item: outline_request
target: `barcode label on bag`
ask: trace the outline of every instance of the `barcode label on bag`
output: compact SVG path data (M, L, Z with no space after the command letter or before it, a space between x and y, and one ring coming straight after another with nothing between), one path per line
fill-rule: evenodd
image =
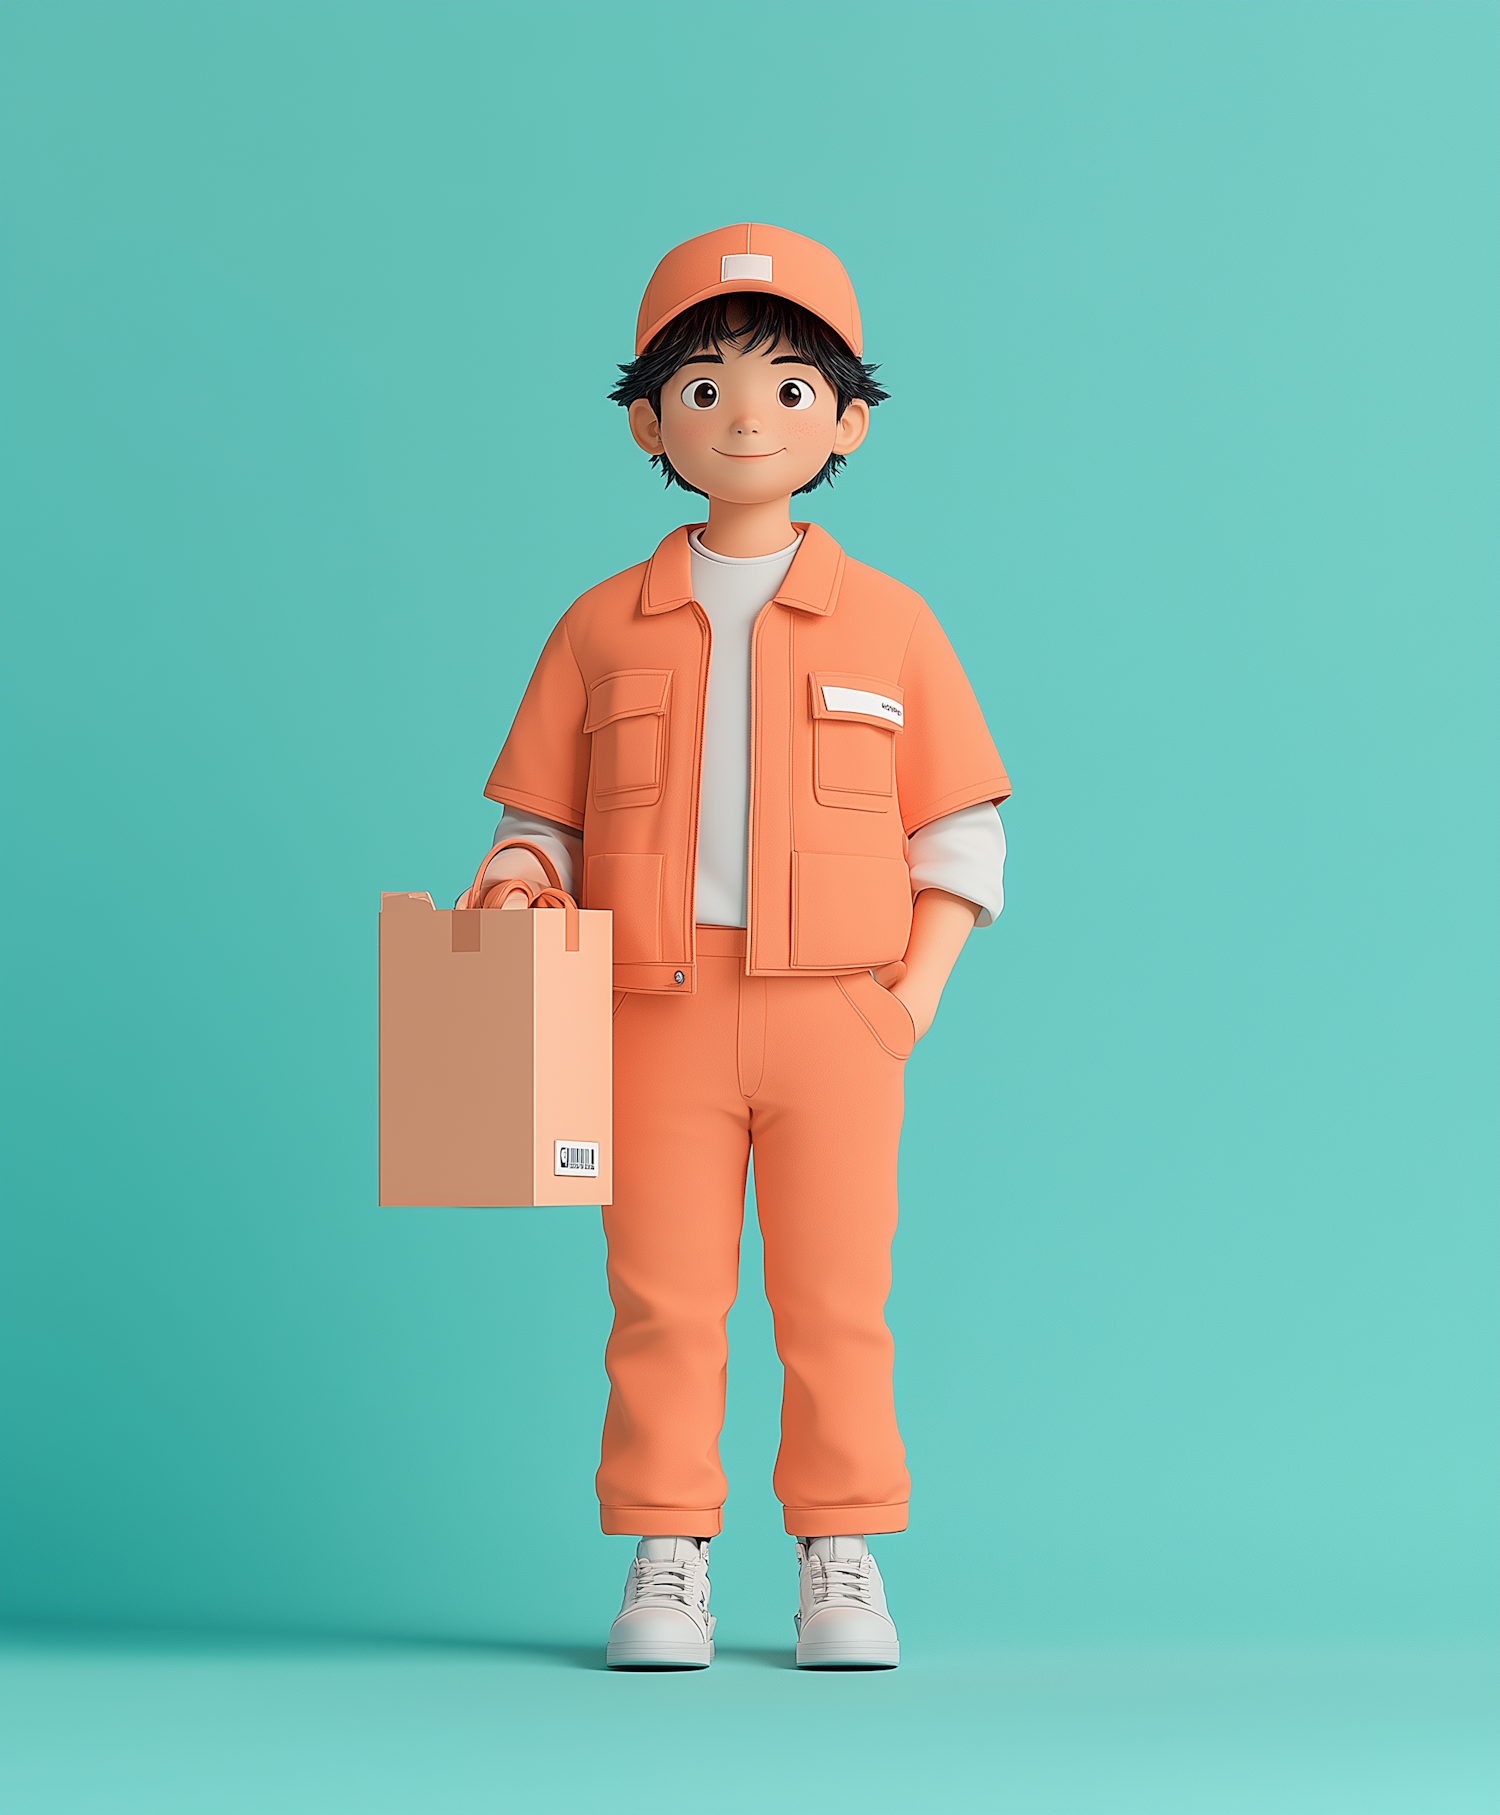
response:
M555 1141L555 1155L554 1172L555 1176L574 1176L599 1177L599 1144L595 1142L563 1141Z

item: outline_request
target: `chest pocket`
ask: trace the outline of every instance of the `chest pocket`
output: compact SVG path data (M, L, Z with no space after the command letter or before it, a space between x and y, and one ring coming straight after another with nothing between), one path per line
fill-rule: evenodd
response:
M583 730L592 737L591 784L595 807L603 810L656 804L662 794L666 761L667 707L672 671L628 670L605 675L589 689L589 702Z
M901 687L871 677L824 671L809 676L813 726L814 796L821 805L883 813L891 808L896 797L895 745L904 725L904 696Z

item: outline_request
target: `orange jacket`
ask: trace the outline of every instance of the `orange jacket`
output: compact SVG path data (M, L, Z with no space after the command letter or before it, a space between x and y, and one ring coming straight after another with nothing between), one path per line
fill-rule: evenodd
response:
M851 558L818 526L807 524L790 572L752 631L751 788L748 864L748 969L762 975L827 974L879 967L904 956L913 906L904 838L936 817L1010 795L1008 779L964 672L934 616L917 593ZM695 894L698 800L711 636L708 618L692 599L687 525L666 537L651 559L595 586L570 608L547 641L485 790L486 796L583 831L582 905L614 913L615 988L678 994L695 989Z

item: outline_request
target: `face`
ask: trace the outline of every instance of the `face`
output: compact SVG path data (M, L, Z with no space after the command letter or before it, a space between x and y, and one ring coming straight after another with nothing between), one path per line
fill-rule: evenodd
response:
M766 503L785 498L815 477L832 453L846 454L858 447L868 429L869 407L856 399L839 419L835 387L814 367L794 355L783 342L743 353L728 341L722 349L705 348L685 363L662 389L660 419L643 399L633 403L629 413L634 438L649 454L665 453L678 474L711 498L739 504Z

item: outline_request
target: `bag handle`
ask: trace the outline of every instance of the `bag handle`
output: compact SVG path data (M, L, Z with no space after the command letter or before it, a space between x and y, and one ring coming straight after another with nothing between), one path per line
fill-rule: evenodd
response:
M565 950L571 952L579 951L579 910L572 896L559 888L550 887L539 889L525 878L508 878L489 888L480 905L485 911L509 908L513 897L522 895L524 907L562 909L566 915L565 932Z
M531 904L533 908L552 907L561 907L566 913L565 934L565 950L571 952L579 951L579 912L576 902L568 893L558 888L549 888L538 891Z
M508 906L511 897L518 894L524 897L522 907L531 907L536 886L523 878L507 878L489 888L479 906L485 909L499 909Z
M561 889L561 879L555 863L545 850L530 841L519 839L505 839L494 845L481 862L473 883L458 903L463 909L485 905L479 893L481 883L489 863L500 851L510 848L523 849L529 852L538 860L551 887Z

